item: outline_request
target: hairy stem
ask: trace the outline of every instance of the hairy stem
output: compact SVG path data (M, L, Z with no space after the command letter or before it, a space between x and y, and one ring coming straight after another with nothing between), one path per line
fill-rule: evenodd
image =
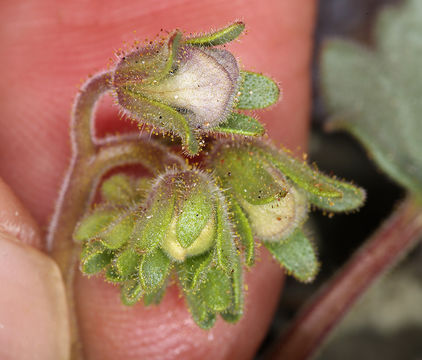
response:
M90 205L101 177L110 169L117 166L136 163L143 165L154 174L168 166L176 165L183 166L177 158L168 153L166 149L155 143L135 135L131 135L101 139L96 139L94 128L95 124L94 119L95 107L101 95L110 90L111 73L102 73L90 79L82 88L76 100L71 121L72 159L61 189L47 237L47 247L60 268L67 290L67 294L71 317L72 359L81 359L80 345L78 339L77 324L74 306L73 281L74 272L78 257L79 249L72 241L72 235L77 222Z
M384 223L378 230L334 277L329 283L325 285L313 299L302 310L282 338L269 358L276 359L302 360L307 359L314 353L327 337L335 325L339 323L346 313L352 306L364 293L373 282L378 279L416 244L422 234L422 208L408 197L399 207Z

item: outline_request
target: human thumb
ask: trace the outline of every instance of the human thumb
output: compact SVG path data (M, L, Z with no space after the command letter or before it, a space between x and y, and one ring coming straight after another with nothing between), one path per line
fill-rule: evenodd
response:
M1 285L0 298L0 359L6 360L35 359L47 360L52 359L67 359L69 352L69 337L68 314L64 287L58 267L51 259L39 250L42 243L39 229L31 217L18 200L7 185L0 178L0 281Z

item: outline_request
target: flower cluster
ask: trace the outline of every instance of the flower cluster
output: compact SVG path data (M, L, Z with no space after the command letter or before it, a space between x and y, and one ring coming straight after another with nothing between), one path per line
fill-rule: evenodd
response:
M253 266L257 241L262 243L287 272L303 282L310 282L315 276L319 266L314 247L302 230L311 205L330 212L348 211L360 207L366 197L363 190L348 183L327 176L259 137L265 130L256 119L238 111L264 108L277 101L279 94L278 86L270 79L262 75L240 70L235 57L227 50L216 47L234 39L242 32L244 24L236 23L226 28L204 36L184 38L179 31L174 32L164 41L147 45L124 56L116 66L111 75L112 81L108 85L115 94L119 106L133 118L142 123L147 123L180 138L184 150L179 155L169 143L161 144L155 139L125 138L112 139L78 170L85 176L84 171L95 172L85 193L95 194L99 182L104 173L114 167L131 163L143 164L151 170L153 177L136 177L118 173L101 182L98 205L88 202L87 211L74 230L73 239L82 245L81 271L88 275L103 273L107 281L120 285L122 302L130 306L142 298L145 304L159 303L170 280L177 277L194 320L202 329L213 327L217 315L230 322L236 322L243 314L243 266ZM201 145L207 148L194 166L189 164L188 157L200 152Z

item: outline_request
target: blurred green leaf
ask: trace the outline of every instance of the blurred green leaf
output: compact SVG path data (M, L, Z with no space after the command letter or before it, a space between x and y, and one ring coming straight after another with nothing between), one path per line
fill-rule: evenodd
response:
M248 266L252 266L254 263L255 247L255 243L250 224L247 217L244 213L242 209L236 201L235 199L231 198L229 202L232 218L232 222L234 226L235 230L235 234L239 237L244 247L244 251L245 261Z
M127 278L136 273L138 265L140 261L140 255L135 252L132 248L128 248L120 253L116 258L115 264L118 272L122 277Z
M334 114L328 128L348 130L362 142L378 165L393 179L413 193L422 198L422 103L421 99L422 89L422 74L420 67L422 56L422 2L417 0L409 0L402 7L384 9L379 16L376 26L376 52L349 41L334 40L327 43L322 55L322 84L328 107Z
M257 109L261 109L269 106L277 102L280 94L280 91L276 83L271 79L261 74L245 71L241 71L241 77L242 75L241 84L239 90L238 101L236 105L237 108L246 110Z
M105 230L110 223L118 216L119 211L115 209L97 209L86 216L79 222L75 230L73 237L75 241L84 241L91 240L98 237L99 233Z
M315 251L313 246L300 229L297 229L286 239L280 242L263 242L264 245L286 270L286 271L297 279L303 282L311 282L314 278L319 268L319 266Z
M157 248L144 256L141 261L139 271L139 275L141 284L147 293L152 292L158 289L164 282L169 274L171 267L171 261L161 249Z
M129 306L133 305L141 298L143 294L143 290L141 285L138 280L134 279L133 280L129 280L122 283L121 286L121 297L122 303Z
M197 46L205 46L203 47L222 45L232 41L238 37L243 31L246 25L242 22L236 22L224 28L217 31L211 33L193 37L186 39L186 43L190 45Z
M81 256L81 268L82 272L88 275L92 275L97 273L103 270L111 261L113 254L99 242L95 241L90 243L84 247Z
M230 277L224 272L220 269L214 267L209 270L206 277L206 280L201 284L199 292L202 299L206 305L211 311L220 312L226 309L230 306L231 300L231 284Z
M232 112L225 121L213 129L213 131L229 134L236 134L246 136L260 136L264 134L265 130L262 124L259 123L259 121L252 117L239 113Z

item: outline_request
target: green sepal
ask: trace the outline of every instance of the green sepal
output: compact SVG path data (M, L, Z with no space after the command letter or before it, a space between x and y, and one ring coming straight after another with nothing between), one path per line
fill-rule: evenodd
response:
M130 248L129 248L119 253L115 261L115 265L119 275L124 278L128 278L136 274L138 265L139 265L141 259L140 255Z
M331 185L335 188L342 193L342 197L338 198L337 197L333 198L318 196L314 194L307 194L308 199L310 203L319 208L325 210L333 212L342 212L357 209L362 206L366 198L366 194L365 190L361 188L344 181L340 181L326 176L321 176L324 182Z
M178 276L185 291L197 291L202 283L206 278L208 272L211 266L214 256L213 252L209 250L209 252L196 256L188 258L182 263L178 267Z
M216 259L217 263L222 270L228 274L232 272L234 264L238 256L237 251L233 239L227 213L224 207L223 200L218 199L216 209L217 224L216 239Z
M104 181L101 187L101 193L103 200L109 203L119 205L126 205L135 199L136 195L136 190L134 185L134 181L128 176L123 174L117 174Z
M199 151L199 144L197 139L186 118L180 113L169 106L161 102L146 98L142 93L138 93L125 88L126 89L120 89L119 104L129 110L132 116L141 123L147 123L157 127L169 133L174 134L180 137L183 145L186 149L189 155L196 155Z
M185 296L189 310L195 323L202 329L207 330L213 327L216 319L216 313L209 310L204 301L203 301L198 293L185 292Z
M279 98L280 91L276 83L271 79L261 74L245 71L241 71L241 81L237 99L236 107L239 109L251 110L252 109L260 109L265 108L277 102Z
M197 183L194 189L183 195L186 199L183 204L177 220L176 231L177 240L183 248L188 248L197 239L208 222L213 215L214 211L212 201L210 201L211 195L208 189L202 183Z
M164 296L167 287L167 283L165 282L158 290L148 293L143 296L143 301L145 306L155 305L159 305L161 302Z
M316 169L312 169L306 162L302 162L288 155L286 151L280 150L276 152L273 150L266 151L261 149L261 154L285 175L297 185L306 191L309 201L314 205L322 209L337 212L352 210L361 207L365 199L365 191L362 189L346 182L338 180L333 177L326 176Z
M232 298L231 295L232 291L231 286L231 278L222 270L218 268L214 267L208 271L205 281L201 284L198 295L201 297L205 304L211 311L216 312L220 312L226 309L230 306Z
M243 22L236 22L224 28L212 33L199 36L192 37L185 40L186 44L194 46L200 46L207 47L221 45L228 43L234 40L244 31L245 25Z
M168 38L165 42L153 46L149 48L145 48L139 52L135 51L122 58L116 67L113 79L113 85L119 90L123 88L127 88L136 91L148 84L154 83L166 77L172 69L176 58L179 47L182 34L176 30Z
M133 280L128 280L122 283L120 288L121 290L121 299L123 304L129 306L134 305L142 296L144 292L142 286L137 279L131 279Z
M127 280L120 275L115 265L116 264L111 263L110 265L106 267L105 273L105 277L106 281L107 281L114 284L119 283L121 283Z
M170 260L162 250L158 248L149 253L144 255L140 263L139 270L139 274L140 282L146 293L154 292L162 285L167 278L171 269L172 262Z
M115 209L97 209L90 213L86 216L79 222L73 235L73 239L79 242L86 241L98 238L99 234L104 231L111 222L118 216L119 210Z
M244 247L244 253L245 261L246 265L251 266L254 264L255 256L255 243L251 227L248 219L239 205L234 198L231 198L229 206L232 218L232 222L235 228L235 234L240 238L241 242Z
M131 237L135 223L135 216L132 211L130 211L113 220L113 221L99 236L101 241L107 248L112 249L117 249L121 247L128 242Z
M232 146L222 149L214 160L214 164L217 175L226 187L230 187L233 195L242 197L249 203L253 205L263 205L285 196L287 192L276 180L273 175L269 173L261 159L254 154L253 148L248 152L248 148Z
M175 201L174 196L169 196L163 193L163 189L159 188L158 192L154 197L151 204L143 215L142 220L135 225L131 240L133 241L137 249L147 252L152 250L160 244L167 233L174 211L174 203Z
M285 269L287 273L292 275L298 280L304 282L309 282L313 281L319 269L319 265L315 251L313 246L309 240L303 233L301 229L296 229L289 237L279 242L263 242L264 246L269 250L274 257Z
M113 253L106 248L99 242L95 241L84 245L81 255L81 268L82 272L88 275L92 275L96 274L100 272L112 261Z
M271 164L277 168L281 173L287 177L297 185L309 193L318 196L332 198L340 198L343 196L340 190L338 190L327 181L329 178L323 175L317 170L310 167L306 162L298 160L288 154L287 151L273 149L264 145L261 148L257 147L256 149L261 155L265 159Z
M224 122L219 124L219 125L211 130L213 131L221 133L248 136L261 136L265 133L265 129L259 121L252 117L244 114L232 112Z
M232 299L231 304L225 311L221 312L222 317L225 321L233 323L237 322L243 315L244 299L243 286L242 267L239 261L238 261L231 276L231 295Z

